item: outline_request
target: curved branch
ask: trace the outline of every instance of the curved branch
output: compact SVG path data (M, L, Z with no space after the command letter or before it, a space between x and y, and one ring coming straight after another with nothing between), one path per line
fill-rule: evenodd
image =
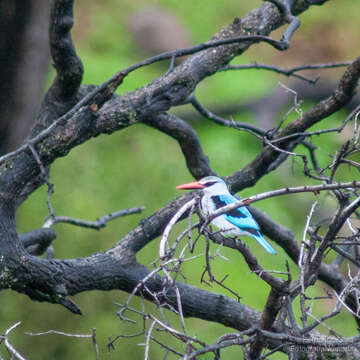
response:
M104 91L120 78L126 76L132 67L123 72L117 74L97 89L91 91L91 95L85 97L82 102L76 105L77 110L72 110L72 116L66 114L62 120L58 119L42 138L35 146L40 158L44 165L50 164L55 159L65 154L73 147L100 133L111 133L141 121L148 117L163 111L167 111L170 107L184 103L201 80L214 73L238 55L244 52L248 47L257 42L276 28L282 25L283 21L278 9L271 4L264 3L257 11L252 12L241 20L237 18L231 25L225 27L208 42L203 46L210 48L202 51L188 58L171 72L147 85L135 91L111 100L99 111L100 106L91 107L96 110L96 115L92 120L86 119L84 109L88 103L100 91ZM30 160L25 153L26 147L24 147L19 155L16 159L5 157L9 162L5 160L0 166L0 176L10 168L15 169L16 176L23 180L16 185L24 187L36 175L32 161L28 166L19 165ZM45 124L54 122L54 111L46 111L39 121L34 130L35 134ZM293 13L298 13L307 9L310 5L305 1L300 1ZM14 186L10 183L15 174L6 174L4 187ZM249 33L257 34L244 39ZM217 41L228 45L218 46ZM215 43L217 47L215 52L212 48ZM20 187L17 191L17 197L21 192ZM51 103L45 101L44 106ZM32 188L36 188L37 182Z
M19 239L22 244L30 254L35 255L41 255L48 247L56 237L55 231L51 229L47 229L38 229L27 232L19 235Z
M260 210L250 206L251 212L256 220L259 224L263 233L282 247L295 264L298 264L300 253L300 247L294 235L290 230L275 222L267 215ZM347 282L344 276L336 269L334 265L330 265L322 262L318 268L318 278L332 288L339 294L346 288ZM353 311L357 311L358 304L356 296L352 293L349 293L346 298L346 303ZM336 223L336 218L333 219Z
M262 267L259 263L257 259L251 252L245 243L242 242L235 238L226 238L217 234L209 234L210 238L215 242L224 246L227 247L238 250L241 254L246 262L250 270L258 275L258 277L265 281L270 287L278 292L284 292L287 285L283 279L273 276Z
M106 227L108 222L117 219L117 218L139 213L143 211L146 207L137 207L135 208L130 208L123 210L118 211L107 214L99 218L95 221L89 221L70 217L66 216L57 216L51 217L47 220L43 226L45 228L49 228L58 223L66 223L81 227L94 229L99 230L102 228Z
M147 268L135 262L130 262L125 249L114 248L104 253L99 253L85 259L59 260L47 261L41 258L32 257L24 252L18 252L19 262L26 261L26 267L21 272L16 261L7 264L7 279L1 278L0 283L1 288L11 288L26 294L35 300L56 303L61 303L65 300L69 301L68 296L74 295L84 291L93 290L105 290L119 289L130 293L150 272ZM215 321L242 331L260 320L260 313L244 305L222 295L202 290L188 284L176 283L182 300L182 309L185 317L195 316L210 321ZM146 287L155 293L172 307L176 309L178 305L175 289L171 288L164 293L164 287L163 278L155 274L147 280ZM140 294L150 301L154 300L150 293L142 289Z
M296 120L287 126L279 137L281 137L292 134L296 129L298 133L303 131L339 110L349 103L355 93L360 75L360 57L357 57L346 69L338 85L331 96L315 105L312 109L303 115L303 117Z
M66 155L70 149L101 133L110 133L147 119L159 123L151 125L176 138L181 144L189 140L181 137L176 133L184 124L176 118L160 113L187 101L199 82L219 69L274 29L283 23L277 8L265 3L260 9L251 13L242 20L238 19L215 35L211 44L207 43L207 49L192 56L166 75L135 91L118 97L112 97L115 88L127 73L121 72L97 89L89 89L88 95L63 117L54 122L56 110L47 112L38 123L39 128L52 124L32 145L38 155L42 166L49 166L56 158ZM130 292L149 274L149 270L135 261L136 252L161 233L173 214L183 203L191 198L191 193L177 199L147 219L111 249L84 259L60 260L46 260L30 256L19 243L15 225L15 204L28 182L39 174L37 163L27 146L15 156L6 158L0 166L0 245L3 251L0 261L0 287L13 289L26 294L36 300L62 304L75 313L80 311L67 296L94 289L103 290L119 289ZM221 323L240 330L246 329L259 322L260 313L221 295L198 289L189 285L178 283L177 287L181 294L183 314ZM279 156L273 148L266 148L260 158L251 164L252 174L246 169L233 175L233 189L253 183L267 172L272 161ZM59 87L58 95L64 102L67 98L66 86L75 95L71 101L78 97L78 79L66 71L69 57L65 57L63 64L61 59L56 60L58 68L58 76L54 84ZM309 121L310 115L298 121L296 131L318 121L345 102L354 89L355 83L347 78L339 89L339 94L334 95L337 105L330 104L330 112L324 107L315 121ZM142 291L142 296L154 302L151 293L161 293L164 300L176 310L178 303L174 289L164 289L163 279L159 276L153 276L146 285L152 292ZM197 138L188 127L185 131L191 136L191 144L198 152L194 163L189 166L197 178L211 170L197 143ZM69 37L70 22L68 18L60 24L65 30L64 38ZM309 5L309 1L298 1L298 11L304 11ZM284 140L280 145L288 150L297 142ZM214 42L220 40L222 45L214 49ZM244 38L248 32L260 34ZM281 134L294 131L288 127ZM68 48L70 57L76 55L70 51L72 45ZM342 92L349 92L349 96L342 96ZM68 6L73 2L62 2ZM62 103L59 108L67 108ZM55 4L63 4L60 0Z
M43 183L38 177L41 173L41 169L49 165L57 158L65 155L74 147L96 135L96 130L93 125L98 117L99 110L104 104L108 100L112 97L116 89L123 82L124 74L120 73L118 77L100 92L98 92L90 99L92 102L83 106L77 104L74 108L51 124L48 128L29 140L19 149L0 158L0 182L2 186L2 192L0 194L0 200L3 196L4 203L9 200L14 202L13 207L19 205L20 200L25 200L26 196L22 193L26 191L26 195L33 191ZM37 155L36 158L30 148L35 149ZM63 128L66 121L66 129ZM32 186L28 185L32 182Z
M315 124L328 117L339 110L350 102L355 93L360 75L360 57L358 57L348 66L341 79L337 87L330 96L316 105L302 116L289 124L285 129L278 133L274 140L285 137L297 133L301 133ZM288 156L268 145L264 149L254 160L242 169L229 176L227 180L231 187L233 192L237 192L246 187L252 186L263 176L270 171L275 170ZM299 139L295 139L286 138L286 140L277 144L277 147L288 152L290 152L301 140L301 135ZM276 167L272 166L276 161Z
M147 218L141 220L140 224L123 237L123 238L114 245L114 249L119 249L119 251L123 251L127 250L130 259L134 258L134 254L138 252L150 242L159 236L163 233L169 221L182 206L193 198L193 193L187 193L177 198Z
M234 128L239 130L244 129L250 130L256 134L262 135L266 135L266 131L251 124L239 122L231 120L227 120L215 114L214 114L208 110L203 106L201 104L195 97L196 96L192 96L190 100L190 102L197 111L203 116L208 119L212 120L216 123L226 127Z
M209 222L216 217L222 214L226 213L239 207L247 205L258 201L277 196L281 196L283 195L310 192L314 193L316 195L321 191L327 191L341 189L360 188L360 181L351 181L353 182L341 183L335 183L307 186L289 187L271 191L266 192L238 200L228 205L222 207L213 212L211 216L208 220ZM338 232L339 223L343 224L346 220L345 216L349 215L349 211L347 207L341 214L340 220L336 217L335 225ZM355 206L359 206L360 198L359 198L354 201Z
M329 226L329 228L317 250L318 250L313 256L312 264L309 271L313 271L318 268L322 260L324 252L328 246L335 238L341 228L353 212L355 212L360 206L360 196L351 203L344 208L339 210L334 216Z
M144 120L144 123L153 127L163 132L178 141L186 161L187 166L191 174L197 179L207 176L216 174L210 167L208 158L203 151L196 131L187 123L180 118L173 115L164 113L155 116L149 117Z
M83 66L81 60L77 55L71 37L71 29L73 25L73 0L55 0L51 8L49 33L51 54L57 74L56 78L50 90L59 102L70 102L74 103L75 97L82 81L83 71Z
M220 72L224 72L232 70L241 70L252 69L265 70L272 71L276 73L282 74L289 77L295 77L309 83L314 84L317 82L318 78L313 79L297 73L297 72L302 70L325 69L331 68L344 67L350 65L351 61L345 62L335 62L329 63L311 64L293 67L288 69L272 65L261 63L253 62L249 64L235 65L227 65L217 71Z
M266 0L270 2L271 2L277 6L282 13L284 17L284 18L289 24L281 38L281 41L286 43L288 47L290 44L290 39L294 33L300 25L300 20L294 16L292 14L292 8L293 6L296 1L294 0Z
M260 63L254 62L253 62L249 64L239 65L228 65L219 70L219 72L224 72L234 70L244 70L249 69L266 70L271 71L290 77L294 77L307 82L311 84L315 84L317 82L318 78L313 79L297 73L291 69L282 68L277 66Z

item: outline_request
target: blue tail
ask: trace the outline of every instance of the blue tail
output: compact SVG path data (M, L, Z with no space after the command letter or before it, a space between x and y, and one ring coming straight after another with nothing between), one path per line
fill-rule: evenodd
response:
M261 246L268 252L271 254L276 254L276 252L272 247L264 238L259 231L258 234L259 235L251 234L252 237L256 239Z

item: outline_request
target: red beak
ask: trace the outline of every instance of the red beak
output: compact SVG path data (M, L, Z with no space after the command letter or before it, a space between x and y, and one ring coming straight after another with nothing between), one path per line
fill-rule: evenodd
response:
M176 189L184 190L189 189L201 189L205 187L197 181L193 182L187 183L177 186Z

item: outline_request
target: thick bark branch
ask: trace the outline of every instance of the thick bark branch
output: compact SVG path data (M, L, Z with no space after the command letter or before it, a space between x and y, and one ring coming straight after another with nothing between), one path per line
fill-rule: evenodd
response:
M51 54L57 74L55 81L50 91L53 92L58 101L64 102L76 100L76 96L81 83L83 72L83 66L81 60L77 55L71 37L71 31L73 24L73 0L56 0L51 8L49 33L50 37L50 46Z
M337 87L331 96L320 102L302 116L289 124L286 128L279 133L275 139L294 134L303 132L315 124L327 118L349 103L355 94L360 74L360 56L350 64L344 73ZM241 170L236 172L228 178L228 182L232 188L233 192L237 192L246 187L252 186L269 171L275 170L274 162L277 162L277 167L288 157L283 153L276 150L268 145L264 149L253 161ZM300 136L299 139L294 141L284 141L277 144L278 148L288 151L292 151L295 147L302 140Z
M11 261L3 258L8 254L4 252L0 260L1 271L0 288L8 288L25 293L34 300L61 303L70 295L74 295L84 291L95 290L106 290L120 289L131 293L134 289L151 271L135 262L128 255L128 250L126 246L116 247L104 253L98 253L88 258L67 260L55 260L50 261L27 254L23 248L18 246L16 242L17 235L14 231L10 231L9 235L13 241L8 249L11 253ZM244 305L222 295L198 289L190 285L177 283L181 296L184 315L188 317L194 316L211 321L217 321L225 325L241 330L249 327L260 319L260 313ZM146 282L146 286L154 293L163 293L164 281L160 276L155 275ZM177 301L174 289L170 288L163 300L167 302L173 307L177 308ZM14 224L10 217L1 216L0 229ZM142 291L143 296L151 301L154 300L146 290ZM8 221L4 222L7 217Z
M48 247L56 237L56 233L53 229L43 228L44 229L39 229L27 232L19 235L19 239L24 247L30 254L35 255L40 255L44 253Z
M44 165L50 164L55 159L66 154L73 147L100 133L110 133L128 126L160 112L167 110L171 107L183 103L191 94L199 82L225 65L235 57L245 51L254 41L236 43L202 51L190 57L171 72L134 92L115 98L104 106L90 124L80 109L66 124L60 123L54 127L48 136L37 144L37 149ZM72 1L58 0L52 10L52 20L55 25L51 26L52 40L52 52L57 66L58 76L48 94L36 127L33 132L34 135L69 109L72 102L76 97L78 86L81 80L81 67L71 42L70 31L72 24ZM218 40L253 34L266 35L284 23L277 7L265 2L261 7L242 19L237 19L230 25L224 28L211 39ZM0 167L0 181L6 193L14 186L7 181L16 175L12 174L8 177L1 176L5 168L22 168L22 172L15 171L17 176L22 179L22 187L39 173L38 167L31 161L31 157L23 152L16 158ZM58 57L58 49L61 44L66 47L64 60ZM297 8L296 13L305 10L310 5L304 1ZM25 163L31 163L30 167L19 165ZM73 70L70 65L73 60L74 64ZM41 182L34 182L34 187ZM74 96L68 97L71 92Z
M250 206L251 212L260 225L263 233L281 246L296 265L298 263L300 252L300 247L293 233L285 227L275 222L267 215L260 210ZM345 289L347 282L341 272L331 264L321 263L317 270L318 274L318 279L324 282L339 294ZM356 296L351 292L346 298L346 303L355 313L358 307ZM335 220L336 225L334 225L329 233L332 233L334 228L339 229L336 217Z
M210 167L208 158L203 151L196 132L190 125L174 115L168 114L159 114L159 115L145 119L143 122L165 133L178 141L186 161L187 166L191 174L197 179L207 176L216 174Z
M48 166L57 158L65 155L74 147L101 133L110 133L140 122L144 122L175 138L179 143L186 159L189 169L196 179L213 173L199 143L196 133L180 119L163 113L172 107L186 102L200 81L226 65L255 42L251 40L208 49L191 56L180 65L162 77L135 91L121 96L112 96L116 87L127 73L120 73L116 80L98 88L81 107L77 101L95 88L79 88L82 76L82 65L75 52L70 35L72 23L72 1L58 0L54 4L51 17L51 45L57 76L45 100L33 135L39 135L42 129L49 128L32 145L44 167ZM9 288L28 295L35 300L62 304L75 313L79 313L79 308L67 297L85 291L118 289L130 292L149 274L149 270L136 262L136 253L148 243L161 234L169 220L180 206L194 195L187 194L175 200L142 222L111 249L87 258L64 260L46 260L29 255L19 240L15 225L15 211L20 199L39 186L39 163L26 146L22 151L0 163L0 245L2 249L0 260L0 288ZM273 311L261 324L261 313L224 296L195 288L189 285L177 283L181 298L184 316L192 316L215 322L241 330L247 329L255 324L274 331L285 331L275 321L279 296L272 291ZM360 72L359 58L349 66L334 94L284 129L278 136L281 137L303 131L336 111L347 103L353 95ZM230 39L249 34L266 35L284 23L277 6L265 3L259 9L223 28L212 40ZM268 145L259 156L245 168L229 177L229 181L235 191L254 184L269 171L279 165L286 156ZM263 231L273 235L293 259L298 259L299 249L291 233L278 227ZM175 309L178 305L176 294L171 288L164 292L164 280L159 276L152 276L145 285ZM319 276L341 292L345 281L339 273L333 274L328 265L320 265ZM293 140L287 139L276 145L288 151L297 145L301 139ZM307 9L310 1L298 1L295 14ZM69 116L54 122L73 107L76 103L80 107ZM142 295L147 299L155 302L151 294L142 288ZM251 257L247 260L260 269ZM283 282L279 281L278 287L283 287Z

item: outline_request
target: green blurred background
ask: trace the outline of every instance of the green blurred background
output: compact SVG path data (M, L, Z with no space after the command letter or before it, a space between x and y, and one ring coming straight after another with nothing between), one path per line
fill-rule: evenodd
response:
M156 130L140 124L108 136L102 135L73 150L67 157L57 160L51 169L51 181L56 185L52 201L56 214L92 220L110 212L134 206L146 206L144 213L116 220L99 232L61 224L56 225L55 256L59 258L83 257L110 247L137 224L144 216L148 216L180 194L174 189L177 184L192 180L177 143ZM148 56L135 39L129 21L141 11L150 8L172 13L185 30L184 41L191 45L206 41L223 26L261 5L261 1L215 0L204 2L168 0L110 0L103 2L92 0L77 0L75 6L74 42L85 67L84 83L100 84L116 72ZM119 309L114 302L124 303L129 295L120 291L83 293L73 298L83 311L83 316L75 316L60 306L32 301L27 297L11 291L1 292L1 332L17 321L23 322L9 337L17 348L30 359L66 359L95 358L91 340L68 338L56 335L33 337L26 335L25 331L36 332L53 329L71 333L89 333L95 327L100 351L100 359L142 359L144 338L120 339L115 344L115 350L107 351L108 339L119 334L134 334L142 327L121 322L115 314ZM264 62L285 67L307 63L351 60L357 55L354 43L359 43L358 18L360 2L344 0L313 8L300 17L302 25L295 35L289 51L280 53L265 44L255 45L234 63ZM196 94L203 104L222 107L228 104L243 103L266 96L279 86L279 81L290 86L294 81L272 73L258 70L218 74L204 81L197 87ZM194 115L192 123L199 135L204 151L209 157L212 168L221 176L228 175L246 165L262 149L262 144L248 133L231 131ZM229 274L225 284L242 295L242 302L261 311L264 305L269 289L263 282L252 275L239 254L222 248L221 253L231 261L216 258L212 264L219 279ZM291 197L270 199L255 204L274 219L292 230L300 242L307 214L314 199L313 195L295 195ZM301 160L290 159L276 171L266 176L253 188L242 191L243 196L291 185L299 185L309 183L303 176ZM29 198L19 211L17 219L19 233L42 227L47 214L46 188L42 187ZM121 94L143 85L167 71L168 62L151 65L131 74L117 92ZM212 342L232 329L195 319L186 319L189 334L207 342ZM278 256L270 256L255 244L248 242L265 269L285 271L286 254L277 247ZM218 287L209 288L200 283L201 270L204 264L204 257L199 258L183 266L186 282L230 295ZM340 145L343 138L331 134L313 140L320 147L319 154L322 165L327 163L329 154ZM356 327L352 318L345 312L328 324L347 337L356 333ZM158 241L154 241L139 253L138 261L148 266L157 256ZM334 299L313 303L316 315L330 311L334 305ZM324 79L336 81L343 70L329 70L320 72ZM257 123L251 112L234 115L235 120ZM162 358L163 352L155 343L150 349L150 359ZM329 197L322 195L319 199L322 210L334 206ZM318 283L307 295L324 295L324 284ZM224 350L227 359L240 359L239 349ZM273 121L274 127L293 105L291 101ZM332 117L331 126L336 127L346 116L345 112ZM192 114L189 105L172 110L178 114ZM181 327L176 317L167 312L170 323L177 328ZM343 177L352 179L358 175L350 171ZM165 342L183 350L172 339ZM281 36L282 29L271 35L277 39ZM204 245L200 243L196 252L203 253ZM317 216L321 218L330 215L325 211ZM154 307L146 302L146 310L151 311ZM54 73L50 70L48 83L52 81ZM134 299L133 306L140 306L140 300ZM304 103L302 107L305 111L312 103ZM286 358L279 354L271 357L275 359ZM1 353L6 359L8 355L2 348ZM297 268L291 264L294 276ZM294 113L287 121L296 118ZM165 334L155 334L161 339Z

